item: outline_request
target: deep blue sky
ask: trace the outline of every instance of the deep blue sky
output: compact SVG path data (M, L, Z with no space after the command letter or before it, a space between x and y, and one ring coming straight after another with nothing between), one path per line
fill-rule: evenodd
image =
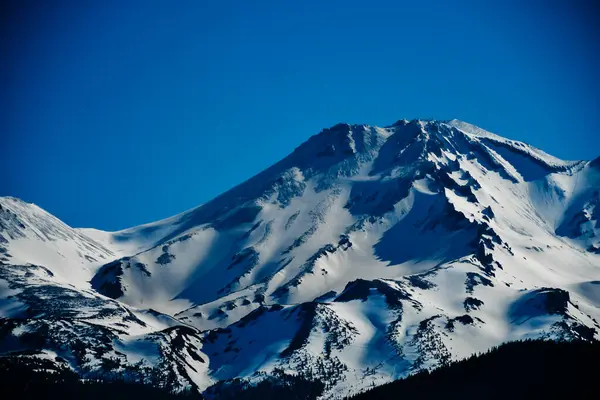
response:
M0 93L1 167L0 195L13 195L41 206L71 225L114 230L166 217L207 201L279 160L320 129L341 122L388 125L401 118L461 119L508 137L527 142L564 159L590 159L600 155L598 14L586 2L386 1L199 1L168 2L65 1L16 1L2 12L1 65L4 87Z

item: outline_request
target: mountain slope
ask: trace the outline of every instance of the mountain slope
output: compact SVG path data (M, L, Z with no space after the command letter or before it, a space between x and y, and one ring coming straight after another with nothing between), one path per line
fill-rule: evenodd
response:
M86 229L73 230L34 207L15 200L2 199L12 214L3 214L0 237L4 237L2 269L12 272L3 278L10 291L39 286L38 278L102 301L106 308L118 306L136 316L152 316L155 325L141 328L128 321L111 341L124 349L123 366L141 358L149 366L167 358L164 354L127 356L129 336L137 329L145 338L160 335L166 345L176 340L183 347L174 349L167 365L182 387L188 384L203 389L215 381L242 378L255 381L277 369L292 371L307 379L325 382L325 397L355 393L370 385L384 383L420 369L438 366L507 341L529 338L588 339L598 336L600 312L600 239L599 218L600 166L598 162L563 161L523 143L505 139L462 121L400 121L386 128L339 124L314 136L281 161L210 202L163 221L112 233ZM61 253L67 244L71 250L68 265L31 256L25 249L52 248ZM69 234L59 240L35 238L34 233L47 224ZM36 264L59 277L19 276L20 271L34 268L27 264ZM112 322L102 321L98 324L113 330ZM186 333L170 335L168 328ZM2 311L14 322L15 315ZM6 304L12 303L6 289Z
M65 224L50 214L36 206L11 197L0 198L0 256L2 261L15 263L26 262L43 264L49 268L60 278L67 282L81 282L89 279L93 274L97 265L104 263L114 258L116 254L104 246Z

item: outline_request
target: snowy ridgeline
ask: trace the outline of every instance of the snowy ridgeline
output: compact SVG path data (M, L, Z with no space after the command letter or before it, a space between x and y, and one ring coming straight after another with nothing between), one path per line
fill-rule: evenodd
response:
M210 202L165 220L117 232L71 228L36 206L13 198L0 198L0 352L35 350L38 356L64 364L84 376L125 377L175 389L189 387L203 391L218 381L223 386L236 377L255 383L271 375L288 374L325 383L324 398L352 394L423 369L442 365L507 341L529 338L588 339L600 336L600 161L562 161L524 143L508 140L461 121L400 121L386 128L340 124L315 135L280 162Z

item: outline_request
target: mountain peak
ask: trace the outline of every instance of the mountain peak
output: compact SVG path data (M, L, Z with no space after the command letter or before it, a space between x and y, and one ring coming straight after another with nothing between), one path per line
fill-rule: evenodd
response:
M501 137L462 121L402 120L386 127L340 123L320 131L276 164L207 203L168 219L118 232L74 230L43 211L14 198L0 198L0 278L9 285L0 285L0 318L5 318L5 338L22 349L60 352L78 372L92 375L125 371L140 379L170 378L159 385L180 389L190 386L201 391L214 382L255 382L282 370L325 383L323 398L345 395L482 351L502 342L537 337L590 340L599 337L600 188L597 160L589 163L564 162L526 144ZM34 334L42 340L28 340Z

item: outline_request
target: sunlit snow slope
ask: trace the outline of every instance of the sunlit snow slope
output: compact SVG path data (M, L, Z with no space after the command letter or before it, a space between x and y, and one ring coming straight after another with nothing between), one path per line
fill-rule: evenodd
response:
M3 352L31 349L57 354L83 375L94 372L143 376L148 382L203 390L215 382L239 377L255 380L277 368L326 382L325 397L342 396L512 340L533 337L598 339L600 296L600 161L562 161L524 143L506 139L461 121L400 121L386 128L340 124L315 135L280 162L210 202L171 218L118 232L72 229L37 207L11 198L0 198L0 309Z

